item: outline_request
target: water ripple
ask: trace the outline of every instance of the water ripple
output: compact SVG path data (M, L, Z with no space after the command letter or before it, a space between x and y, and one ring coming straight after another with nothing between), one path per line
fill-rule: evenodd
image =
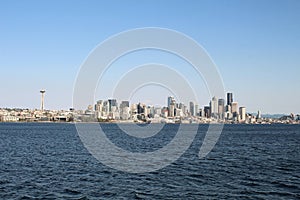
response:
M226 125L220 139L214 149L206 158L199 160L197 155L207 129L207 125L200 125L196 139L184 155L171 165L158 171L142 174L130 174L114 170L103 165L93 158L83 146L75 130L75 126L71 124L23 123L16 124L2 123L0 127L0 199L273 199L299 199L300 183L300 125ZM135 152L146 152L156 150L169 142L174 136L174 132L179 128L175 125L167 125L160 134L148 139L137 139L124 135L111 124L102 124L112 142L125 149Z

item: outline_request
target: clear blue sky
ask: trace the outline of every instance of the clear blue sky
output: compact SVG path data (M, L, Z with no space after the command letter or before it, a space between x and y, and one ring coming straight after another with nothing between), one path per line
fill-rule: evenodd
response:
M102 41L110 36L129 29L144 27L160 27L173 29L186 34L193 38L206 49L218 67L223 78L226 90L234 92L234 98L250 112L255 112L259 109L264 113L300 113L300 94L299 90L300 82L300 0L257 0L181 1L97 1L29 1L1 0L0 5L0 70L1 74L0 101L0 107L40 108L40 89L46 88L46 109L67 109L72 106L72 99L73 85L80 66L91 50ZM202 98L200 105L207 104L209 99ZM153 98L151 102L159 104L161 100Z

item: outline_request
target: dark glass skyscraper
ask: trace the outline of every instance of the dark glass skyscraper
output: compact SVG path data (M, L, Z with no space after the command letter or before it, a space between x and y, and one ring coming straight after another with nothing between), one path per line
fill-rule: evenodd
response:
M137 106L137 110L138 114L140 114L144 113L144 109L142 104L140 102Z
M109 105L109 112L113 111L112 110L112 107L115 106L117 106L117 100L115 99L108 99Z
M204 115L206 118L210 118L211 116L210 106L205 106L204 109Z
M227 93L227 105L231 105L233 101L233 93Z

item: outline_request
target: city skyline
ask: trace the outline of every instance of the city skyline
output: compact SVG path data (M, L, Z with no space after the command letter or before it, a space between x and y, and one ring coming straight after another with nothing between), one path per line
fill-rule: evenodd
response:
M43 2L31 1L21 2L9 1L1 3L0 12L0 24L2 28L0 35L0 65L3 85L0 89L0 107L36 108L40 108L40 89L44 88L48 91L45 95L45 109L66 109L72 106L72 94L75 80L81 65L90 52L101 42L111 36L120 32L135 28L148 27L159 27L171 29L181 32L191 37L204 47L216 64L222 77L226 91L234 91L237 99L247 107L247 112L256 112L260 109L262 113L279 114L300 113L298 85L299 85L300 63L298 56L300 52L300 30L298 23L300 16L300 2L295 0L286 1L195 1L185 2L181 1L147 2L131 1L127 2L117 1L90 1L86 3L78 1L55 1ZM198 80L193 76L193 72L187 69L187 64L170 55L149 51L151 52L138 52L120 60L113 65L110 72L104 80L117 80L127 69L143 63L156 62L168 64L186 76L192 82L199 86L199 105L206 105L210 96L206 90L203 80ZM171 94L162 89L150 86L137 92L131 101L152 101L154 105L165 103L165 98ZM110 98L111 89L108 85L106 91L96 91L96 98Z
M88 105L86 109L82 110L71 108L68 110L50 110L44 108L44 98L45 90L40 90L41 96L41 108L32 110L28 109L20 109L0 108L0 122L77 122L124 123L181 123L188 124L195 123L202 124L215 123L238 124L271 124L275 123L280 124L299 124L300 120L300 115L295 113L275 117L264 115L258 110L257 113L248 113L246 107L239 104L232 92L227 92L226 98L212 97L209 101L208 105L202 106L194 101L190 101L187 103L180 102L173 96L168 96L166 100L166 104L161 106L150 105L143 102L136 103L125 100L119 101L113 98L109 99L103 99L97 100L93 105Z
M196 106L200 106L200 108L204 111L206 107L209 107L217 112L221 108L218 106L222 103L225 110L225 106L226 106L239 103L236 101L234 101L234 96L232 91L227 92L225 93L225 97L220 97L214 96L207 100L208 103L204 104L200 104L196 101L195 100L191 100L187 102L179 102L184 104L185 105L190 107L188 108L191 108L191 103L193 103L195 107ZM131 103L128 105L139 104L143 104L157 108L169 107L173 99L174 102L178 102L178 98L177 100L170 92L171 96L166 94L163 96L164 102L162 103L151 103L154 102L148 99L146 100L142 100L140 99L144 99L139 97L133 101L130 99L122 99L111 97L101 98L97 98L99 99L94 101L96 102L101 101L105 99L109 101L114 101L117 106L117 102L126 102L124 101ZM49 110L65 110L72 109L81 110L85 110L84 108L80 108L76 109L72 105L67 108L49 108L45 107L45 96L46 90L42 88L39 92L41 96L39 97L40 99L40 105L34 108L24 107L0 107L0 109L23 109L42 110L40 111ZM294 114L298 114L297 112L283 113L266 113L261 111L261 109L257 109L256 111L247 111L247 113L252 114L276 115L288 115L294 113ZM245 105L243 103L241 107L237 107L236 109L248 107ZM191 109L188 109L188 111L193 113L195 111L191 111ZM87 105L88 108L92 105ZM169 99L171 98L172 100ZM222 101L221 103L219 102Z
M237 116L241 115L241 120L245 122L246 112L246 106L238 106L238 101L234 101L233 94L232 92L227 92L227 99L215 97L217 96L212 97L208 104L203 106L199 105L198 102L190 101L186 103L178 101L174 96L168 96L166 105L156 105L148 104L144 102L131 102L128 100L118 100L113 98L104 100L104 98L96 101L94 109L92 105L87 106L87 110L99 112L102 112L102 108L105 108L105 117L107 117L108 112L114 112L113 109L121 115L122 109L136 107L138 113L144 113L144 111L139 111L139 107L139 106L143 106L145 108L140 108L144 110L147 108L152 109L154 114L154 109L161 109L161 113L165 112L165 117L182 117L186 115L193 116L197 116L209 118L214 118L223 120L226 119L232 119L235 117L240 118ZM260 111L258 109L257 115L260 115ZM101 114L97 117L100 118ZM227 102L225 105L225 100Z

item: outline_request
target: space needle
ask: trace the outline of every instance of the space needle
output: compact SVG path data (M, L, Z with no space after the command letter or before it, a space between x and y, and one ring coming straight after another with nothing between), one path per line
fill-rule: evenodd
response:
M44 90L40 90L41 96L41 111L44 111L44 98L45 90L43 89Z

